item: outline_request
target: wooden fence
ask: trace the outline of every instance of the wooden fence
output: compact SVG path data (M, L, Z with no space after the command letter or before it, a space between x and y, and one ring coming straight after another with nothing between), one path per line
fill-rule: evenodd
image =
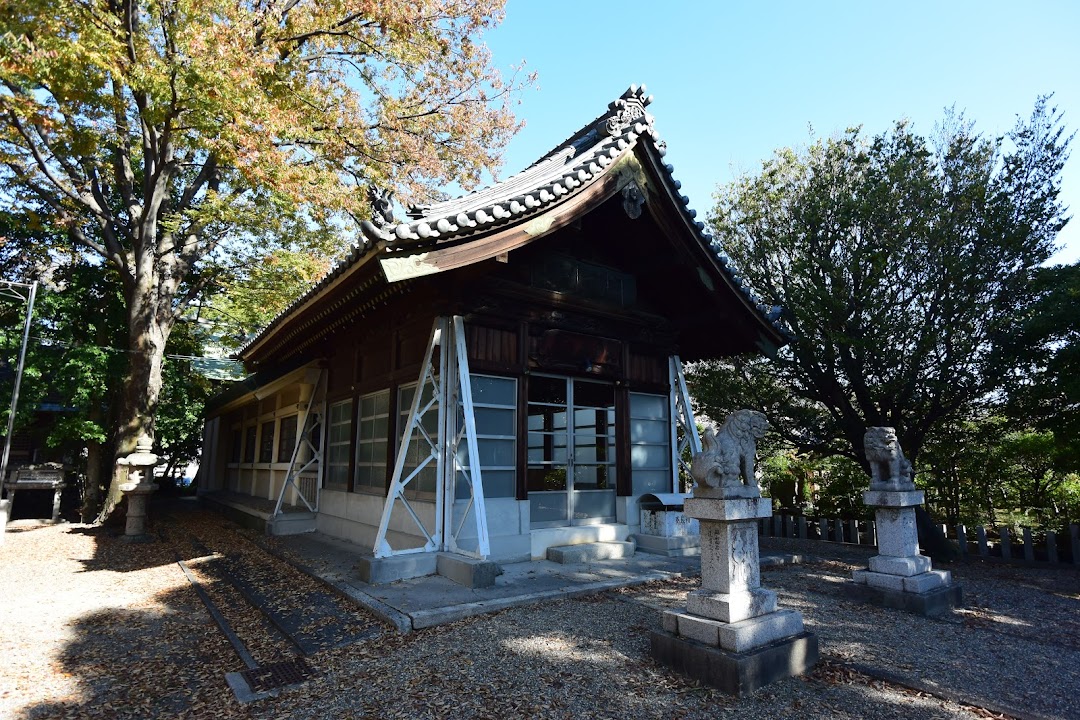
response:
M980 526L971 531L963 524L951 529L941 524L941 529L959 548L961 560L979 559L1031 564L1080 566L1080 523L1069 524L1068 536L1049 531L1044 532L1023 527L1019 534L1008 527L986 529ZM759 521L759 535L766 537L795 538L871 546L876 545L875 521L831 518L810 518L799 515L777 514Z

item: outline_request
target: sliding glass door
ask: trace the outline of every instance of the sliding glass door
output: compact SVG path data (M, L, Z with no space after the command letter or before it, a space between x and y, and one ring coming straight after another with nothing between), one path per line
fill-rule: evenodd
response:
M536 528L613 522L615 518L616 457L615 396L614 385L607 383L553 376L531 375L528 381L528 454L527 475L532 527Z

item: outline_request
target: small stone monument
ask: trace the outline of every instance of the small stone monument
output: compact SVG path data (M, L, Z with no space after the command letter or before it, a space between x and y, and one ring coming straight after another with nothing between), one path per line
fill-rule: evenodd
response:
M124 540L128 542L147 542L152 539L146 533L147 502L149 497L158 487L152 480L152 467L158 463L158 456L152 453L153 439L144 432L138 439L135 452L116 461L130 468L128 481L120 486L128 499Z
M757 519L771 516L771 499L761 497L755 476L756 442L769 426L763 413L742 409L731 415L717 433L707 428L703 440L703 452L693 457L692 474L696 482L692 496L685 501L685 515L699 520L702 564L702 587L688 594L686 610L663 612L663 630L651 633L652 656L658 661L700 681L736 695L744 695L777 680L800 674L814 665L818 658L817 636L805 630L800 612L777 609L776 593L761 587L757 530Z
M930 558L919 553L915 508L924 503L924 493L914 487L911 463L904 457L893 427L872 427L867 429L864 439L864 449L871 471L870 489L863 494L864 504L875 508L879 555L870 558L868 570L853 571L853 581L864 588L870 598L886 606L926 615L939 615L961 604L962 592L960 585L952 583L950 572L932 570Z

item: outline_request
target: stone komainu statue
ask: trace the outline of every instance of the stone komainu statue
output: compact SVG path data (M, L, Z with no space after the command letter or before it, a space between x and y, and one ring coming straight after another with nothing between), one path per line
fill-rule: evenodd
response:
M903 455L894 429L890 427L871 427L866 430L864 438L864 451L871 470L870 490L906 490L914 487L912 477L912 465Z
M692 458L691 474L696 483L704 487L735 487L745 485L756 486L755 467L756 441L763 437L770 424L763 413L744 409L731 413L717 432L707 427L702 439L703 451Z

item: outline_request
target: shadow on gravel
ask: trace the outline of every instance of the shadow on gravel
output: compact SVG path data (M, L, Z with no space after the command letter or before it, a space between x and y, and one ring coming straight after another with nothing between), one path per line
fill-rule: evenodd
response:
M154 541L145 543L129 544L122 539L122 530L100 526L90 527L84 526L72 527L68 532L91 537L95 542L94 556L90 559L81 561L84 567L84 572L107 571L114 572L133 572L161 566L175 564L178 558L175 550L172 546L159 542L156 537L157 523L152 522L149 527L149 532ZM190 560L200 555L195 549L186 549L180 548L179 559Z
M53 674L76 684L76 698L64 693L65 698L28 707L21 716L28 719L61 718L125 718L226 717L239 709L225 683L224 672L243 669L243 665L209 619L196 595L184 588L157 594L146 607L109 609L83 616L70 628L74 637L63 650Z
M116 606L72 618L67 628L68 637L46 677L39 679L49 689L35 696L51 699L23 709L19 718L198 718L249 717L248 710L238 704L225 680L226 673L247 669L177 565L180 558L200 577L200 584L260 664L291 658L298 649L304 656L376 638L386 632L383 626L246 540L233 524L190 503L165 503L158 504L151 512L153 543L128 544L114 528L77 526L64 531L92 539L90 557L76 560L83 567L69 580L76 588L83 578L91 578L100 604ZM22 644L26 652L36 651L31 637Z

